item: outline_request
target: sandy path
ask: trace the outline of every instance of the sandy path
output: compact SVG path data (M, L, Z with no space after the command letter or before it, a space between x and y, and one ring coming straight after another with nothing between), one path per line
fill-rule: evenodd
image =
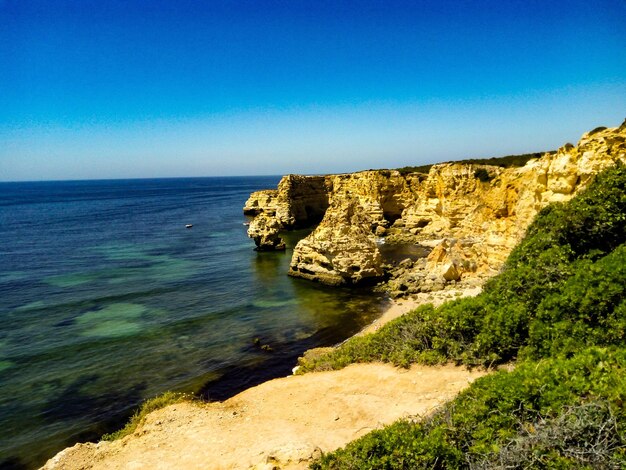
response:
M245 391L223 403L199 404L176 404L150 414L143 425L132 435L113 443L78 444L59 453L45 465L44 469L189 469L306 468L311 457L322 451L329 451L340 447L371 430L404 417L427 414L484 373L452 366L436 367L415 366L408 370L398 369L386 364L356 364L341 370L275 379Z

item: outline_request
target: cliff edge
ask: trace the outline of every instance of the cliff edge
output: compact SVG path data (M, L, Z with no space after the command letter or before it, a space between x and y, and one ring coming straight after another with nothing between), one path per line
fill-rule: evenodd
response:
M451 366L430 367L417 365L409 369L398 369L386 364L358 364L342 370L275 379L247 390L224 402L203 403L178 403L150 413L133 433L117 441L77 444L60 452L44 465L43 470L111 470L144 469L148 470L195 469L304 469L323 452L332 451L373 430L402 418L424 416L452 398L486 372Z
M478 284L498 271L537 213L550 203L567 201L588 184L596 174L619 160L626 162L626 122L617 128L598 128L584 134L577 145L566 144L553 153L547 153L516 168L460 163L445 163L432 166L429 173L404 173L394 170L373 170L347 174L308 177L293 175L283 177L277 189L253 193L243 209L246 214L255 215L248 232L260 249L280 249L284 247L278 233L284 230L318 224L312 233L296 245L288 274L332 285L353 284L388 279L387 288L395 297L440 289L455 283ZM382 244L417 245L424 249L428 256L392 264L381 254Z

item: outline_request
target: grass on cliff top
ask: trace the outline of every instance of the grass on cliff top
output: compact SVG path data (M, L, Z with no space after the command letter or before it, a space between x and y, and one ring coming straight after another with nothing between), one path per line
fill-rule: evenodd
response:
M504 156L503 157L481 158L467 159L458 161L442 162L445 163L473 164L480 165L491 165L506 168L521 167L525 165L529 160L542 157L546 153L556 153L556 151L550 151L548 152L538 152L525 154ZM408 166L396 169L402 174L415 173L428 173L434 164L428 164L430 165L414 166Z
M431 364L451 361L469 366L488 365L517 361L514 372L501 371L478 380L444 408L423 421L403 420L367 435L313 463L312 468L351 469L464 469L531 468L626 469L626 167L620 163L599 175L588 188L566 204L554 204L542 210L527 231L527 235L509 257L501 274L489 281L481 295L448 303L436 309L424 306L384 326L375 334L351 339L328 354L302 363L302 371L340 368L352 362L384 361L403 366L416 362Z
M144 420L147 415L152 412L170 405L182 402L188 402L197 400L193 396L183 393L172 392L168 391L163 394L146 401L135 412L123 428L115 432L103 435L101 440L106 441L113 441L124 437L133 433Z

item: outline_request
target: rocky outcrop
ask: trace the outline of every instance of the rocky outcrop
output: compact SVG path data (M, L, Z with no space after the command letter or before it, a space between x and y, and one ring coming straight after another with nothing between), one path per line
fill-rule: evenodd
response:
M373 281L382 278L384 273L382 256L376 242L376 236L385 232L391 221L400 218L405 205L410 199L410 191L406 178L396 171L381 170L375 171L371 170L350 174L330 175L326 176L326 186L329 190L330 205L321 222L314 232L296 245L291 262L289 274L296 277L301 277L331 285L354 284Z
M260 191L253 192L244 205L243 211L245 215L257 215L263 213L270 213L275 215L278 208L278 190L262 190Z
M329 190L325 176L316 176L288 175L281 179L276 190L263 190L252 193L244 207L244 214L258 216L249 224L248 235L253 238L259 250L271 250L284 249L284 243L279 235L280 231L311 226L321 220L329 204Z
M269 251L284 250L286 247L284 242L279 235L280 230L284 229L277 219L267 213L262 212L251 221L247 232L249 237L253 239L259 251Z
M328 207L320 224L308 237L300 241L294 250L290 274L330 284L356 283L382 276L385 270L391 278L388 285L396 296L438 289L459 282L477 282L496 273L539 210L552 202L568 200L589 183L595 174L619 160L626 162L626 123L618 128L600 128L583 135L577 146L569 144L517 168L451 163L434 165L428 174L413 173L403 174L396 171L383 170L317 177L312 185L305 177L290 176L282 181L276 194L269 192L255 193L256 207L267 207L260 211L276 219L281 229L297 225L297 220L314 221L302 206L315 207L315 216ZM421 244L434 248L427 259L413 259L401 266L385 266L376 242Z
M386 286L390 293L395 297L424 293L436 292L443 289L447 286L454 287L463 280L463 287L476 287L482 283L480 277L476 274L478 266L475 260L468 256L467 249L472 244L469 240L445 239L426 241L421 243L435 246L427 257L413 261L409 259L404 260L390 270L391 277Z
M297 244L290 266L289 275L317 281L330 285L355 284L378 278L383 275L381 255L371 230L371 218L356 199L334 200L323 220L313 233Z
M388 232L387 240L400 240L435 244L435 248L427 260L418 260L412 269L392 269L389 287L395 296L431 291L459 281L475 283L498 272L510 252L523 236L527 227L542 208L553 202L569 200L590 182L594 175L618 161L626 162L626 124L618 128L599 130L584 134L577 146L566 144L555 153L530 161L524 167L507 169L486 166L447 164L434 166L418 191L414 203L408 205L402 216Z

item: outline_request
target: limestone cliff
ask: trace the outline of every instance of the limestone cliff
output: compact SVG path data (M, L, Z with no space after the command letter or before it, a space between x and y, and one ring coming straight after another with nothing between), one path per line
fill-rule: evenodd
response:
M252 193L244 207L244 214L256 216L249 225L248 235L253 238L259 250L269 250L284 249L284 243L278 235L280 231L303 227L307 227L319 222L322 218L329 204L328 197L329 191L326 185L326 178L322 176L287 175L280 180L277 190L263 190Z
M551 202L568 200L591 180L595 174L619 160L626 162L626 123L618 128L600 129L584 134L577 146L567 144L554 153L529 161L525 166L516 168L450 163L435 165L427 175L416 173L402 174L397 171L381 170L320 177L289 176L282 179L277 190L254 193L246 205L246 212L266 215L251 222L249 233L260 246L278 246L274 235L259 236L259 225L277 233L281 230L314 223L324 214L319 226L295 247L289 274L331 284L356 283L382 277L385 269L391 278L388 286L397 295L427 291L444 287L448 283L477 280L497 272L538 211ZM385 266L377 243L417 243L434 249L427 258L408 261L391 269Z
M340 201L335 199L327 211L322 224L309 236L299 242L294 252L289 271L290 275L318 281L330 285L355 284L365 280L379 277L383 274L381 255L377 247L375 238L370 229L371 218L356 199L349 198Z

